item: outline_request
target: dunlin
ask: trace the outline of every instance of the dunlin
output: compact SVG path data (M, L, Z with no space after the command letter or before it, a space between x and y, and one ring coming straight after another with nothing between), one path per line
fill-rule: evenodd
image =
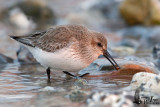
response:
M121 68L118 65L108 52L107 49L107 41L103 34L100 33L92 30L90 30L83 26L79 25L63 25L59 26L56 26L45 31L25 36L18 37L16 36L12 36L10 37L21 43L25 45L30 51L38 62L46 68L48 78L50 81L50 68L56 69L56 70L73 72L78 71L88 66L89 65L98 58L99 55L104 55L111 63L115 68L117 70ZM67 72L66 72L64 73L71 74Z

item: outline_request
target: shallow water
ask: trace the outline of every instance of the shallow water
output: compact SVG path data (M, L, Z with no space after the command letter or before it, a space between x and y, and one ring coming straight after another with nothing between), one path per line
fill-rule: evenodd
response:
M64 76L66 75L61 72L52 72L52 77L51 84L47 83L47 77L45 72L45 69L40 66L35 64L31 65L7 64L9 65L1 66L0 75L0 106L6 107L10 107L10 106L14 107L25 106L39 106L37 105L44 106L50 106L48 105L61 106L65 105L67 106L75 104L80 104L80 102L84 101L88 94L92 91L103 90L108 91L121 90L121 88L128 86L130 81L128 80L123 79L101 78L86 78L84 79L88 82L84 84L77 84L80 82L76 82L79 80L65 78L67 77ZM76 97L77 99L72 98L72 92L76 91L75 92L79 91L83 91L81 92L79 97ZM47 90L43 88L47 86L51 86L50 88L46 88ZM59 101L55 100L58 99Z

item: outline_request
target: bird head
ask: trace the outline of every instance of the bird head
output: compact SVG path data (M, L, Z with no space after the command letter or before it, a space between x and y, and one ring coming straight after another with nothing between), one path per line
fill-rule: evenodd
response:
M103 34L97 32L93 32L92 30L92 36L91 45L93 48L92 47L94 54L95 52L97 56L102 55L109 60L109 62L113 65L116 70L119 70L121 68L119 66L109 53L107 50L107 40Z

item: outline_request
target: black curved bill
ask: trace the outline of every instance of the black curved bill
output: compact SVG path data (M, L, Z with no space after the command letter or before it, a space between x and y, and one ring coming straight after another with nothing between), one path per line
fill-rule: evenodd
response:
M103 56L107 58L117 71L121 68L119 66L116 62L108 52L109 51L105 51L103 55Z

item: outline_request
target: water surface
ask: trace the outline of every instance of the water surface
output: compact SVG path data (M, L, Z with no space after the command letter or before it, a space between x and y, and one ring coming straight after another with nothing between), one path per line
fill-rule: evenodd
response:
M10 106L14 107L29 106L48 106L52 105L57 106L63 106L78 105L85 101L86 96L89 94L93 91L101 91L101 90L110 92L111 91L116 91L129 85L129 80L122 79L102 78L83 78L88 82L83 84L85 85L79 84L78 80L74 79L68 79L62 72L56 71L52 72L52 78L51 83L47 83L47 76L44 68L37 64L33 64L29 65L27 64L23 65L15 64L6 64L8 65L1 66L0 75L0 106L6 107L10 107ZM76 96L76 99L74 99L75 95L74 96L75 92L79 92L77 91L81 92ZM49 88L46 87L48 86Z

